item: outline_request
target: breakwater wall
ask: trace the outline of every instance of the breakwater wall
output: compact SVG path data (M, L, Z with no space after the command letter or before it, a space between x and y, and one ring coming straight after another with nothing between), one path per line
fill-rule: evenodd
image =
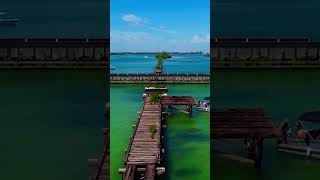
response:
M38 39L29 39L0 39L0 68L107 68L109 56L109 39Z
M210 74L157 74L159 75L153 74L110 74L110 83L115 84L153 84L157 83L176 84L188 84L186 83L193 84L206 84L210 83Z
M211 67L214 68L311 68L320 67L320 42L314 42L308 38L237 38L227 39L221 38L211 39Z

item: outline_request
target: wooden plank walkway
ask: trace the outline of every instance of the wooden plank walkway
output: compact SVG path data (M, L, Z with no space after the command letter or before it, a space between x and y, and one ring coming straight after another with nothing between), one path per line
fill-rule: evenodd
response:
M141 165L148 164L157 163L159 156L160 152L159 147L160 149L160 144L161 122L161 104L151 104L149 101L149 97L146 97L144 105L142 111L135 130L134 135L130 144L126 161L126 164L131 165L129 164ZM151 135L150 130L149 131L150 126L154 126L157 131L152 139Z
M169 90L166 88L145 88L146 95L144 98L144 102L143 107L136 124L134 127L134 131L127 149L124 162L127 168L119 169L119 173L123 173L122 180L132 180L136 178L141 178L145 180L153 180L165 172L165 167L157 167L162 165L160 156L161 152L161 148L162 110L163 105L184 105L191 106L197 104L196 100L190 96L161 96L161 103L154 103L150 102L150 93L161 91L166 93ZM156 130L153 136L150 130L151 127Z
M155 164L159 164L160 160L161 132L161 104L153 104L150 102L150 97L145 97L143 107L132 137L127 152L125 160L125 164L127 165L126 171L122 179L129 180L133 179L137 166L145 166L146 170L144 180L153 180L156 173L154 172L156 171ZM149 128L152 127L156 129L153 138Z

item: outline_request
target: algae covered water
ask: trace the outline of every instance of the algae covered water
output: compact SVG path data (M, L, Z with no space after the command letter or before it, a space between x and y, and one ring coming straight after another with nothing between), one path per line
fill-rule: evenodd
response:
M294 125L298 119L299 115L305 112L319 110L320 106L319 102L320 96L320 71L316 70L215 70L214 83L211 94L214 100L214 107L257 107L264 108L266 112L270 114L274 123L277 124L288 118L290 124ZM252 166L236 162L218 158L213 154L212 159L213 163L212 172L215 179L227 180L236 178L250 180L268 180L272 179L277 180L302 179L319 179L320 160L309 160L303 157L282 153L276 151L276 140L265 140L262 169L256 169Z
M166 120L167 124L166 135L166 179L178 180L181 179L188 180L201 179L205 180L210 178L210 150L210 117L209 113L201 112L196 112L195 109L192 118L187 115L178 113L172 116ZM111 85L110 103L111 121L110 125L111 129L110 163L110 172L112 180L122 179L118 172L119 168L123 167L124 150L127 149L129 143L129 139L132 134L132 125L136 123L138 117L137 112L141 110L142 104L142 96L145 85ZM168 85L169 90L168 94L181 96L184 95L191 95L198 99L209 96L209 85Z
M106 128L105 111L105 105L107 98L107 90L104 76L105 72L99 71L75 71L71 70L49 71L20 71L10 70L6 71L2 70L0 73L0 92L1 106L0 110L1 118L0 134L1 140L1 146L0 150L1 154L0 177L1 180L17 180L23 178L37 180L56 180L87 179L91 173L88 164L88 158L94 158L98 157L102 147L103 138L101 128Z

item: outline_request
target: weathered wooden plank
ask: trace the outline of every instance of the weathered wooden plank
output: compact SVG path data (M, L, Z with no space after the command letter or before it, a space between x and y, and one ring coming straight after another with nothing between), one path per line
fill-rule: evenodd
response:
M144 105L137 123L134 134L128 149L126 161L127 164L136 164L138 165L152 163L156 163L158 159L160 152L160 143L161 121L161 104L151 104L149 101L149 97L147 97L144 102ZM150 131L150 126L154 126L157 131L152 139Z
M147 180L154 180L155 176L155 169L156 171L155 166L154 164L149 164L146 166L146 170L144 179Z

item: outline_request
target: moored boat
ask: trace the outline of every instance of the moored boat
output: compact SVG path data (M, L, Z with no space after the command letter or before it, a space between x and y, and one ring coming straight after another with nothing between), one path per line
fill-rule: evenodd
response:
M291 128L286 120L280 127L281 135L277 147L278 151L296 155L303 156L310 158L320 159L320 111L315 111L313 112L308 112L301 115L298 120L295 127Z
M117 68L111 65L110 66L110 70L115 70Z
M210 97L205 97L204 99L200 100L198 100L198 103L197 108L199 111L210 112Z

